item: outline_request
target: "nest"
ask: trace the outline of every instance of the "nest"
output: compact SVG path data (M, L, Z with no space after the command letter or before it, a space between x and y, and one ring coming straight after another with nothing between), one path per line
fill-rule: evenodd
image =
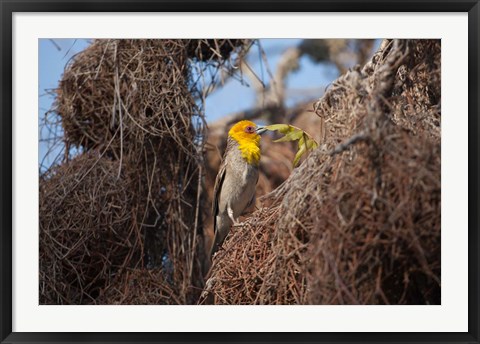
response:
M159 270L153 270L138 268L136 269L126 269L119 273L107 283L101 294L96 300L97 304L120 305L124 304L133 305L146 305L150 304L157 305L182 304L182 299L178 298L179 292L175 288L169 275L168 267L165 271Z
M241 39L202 39L200 40L194 40L190 41L187 50L188 55L201 61L207 62L212 61L221 61L225 60L225 56L229 56L233 52L239 48L237 47L243 47L244 50L247 49L251 42L249 40Z
M144 298L137 301L190 304L196 302L204 281L204 254L201 192L203 164L202 156L205 121L197 97L200 85L193 80L189 62L191 58L203 60L210 51L208 61L213 68L222 69L233 51L241 55L245 41L237 40L238 46L227 40L95 40L87 49L75 56L66 69L58 89L55 110L61 121L66 159L40 176L40 299L42 304L87 304L133 302L126 296L118 295L119 286L129 271L142 271L142 279L155 278L152 285L163 284L157 291L158 298Z
M77 55L65 71L59 86L56 104L56 111L60 117L64 132L64 140L67 145L81 147L87 150L100 147L106 150L109 155L119 159L125 154L138 151L148 143L159 149L177 147L191 154L192 130L190 120L184 120L193 116L196 110L193 97L188 87L189 73L186 50L188 46L186 42L171 40L96 40L90 47Z
M79 156L68 163L55 167L41 177L40 184L40 263L41 297L40 304L64 304L76 300L80 303L92 302L99 294L101 288L126 261L130 265L140 265L143 257L141 226L134 214L138 212L145 212L147 200L136 200L129 191L134 188L135 180L123 173L118 177L118 162L99 158L92 153Z
M440 193L440 40L385 40L377 53L363 68L357 67L336 80L314 108L324 122L326 130L325 140L279 188L266 197L273 204L257 211L245 221L234 227L220 251L215 255L206 285L199 303L232 304L440 304Z

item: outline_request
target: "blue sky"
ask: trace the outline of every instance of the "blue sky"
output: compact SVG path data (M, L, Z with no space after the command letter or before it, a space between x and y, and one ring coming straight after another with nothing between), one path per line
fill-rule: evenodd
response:
M45 90L54 89L59 86L58 85L66 65L71 58L73 56L84 49L89 45L88 41L83 39L57 39L53 40L47 39L39 39L39 83L38 87L39 97L39 110L40 116L44 113L49 110L53 101L53 97L47 94Z
M38 85L39 101L39 118L41 119L52 106L54 98L48 91L57 88L65 67L73 56L84 49L90 44L88 39L39 39L39 81ZM290 106L307 99L319 96L327 84L336 78L337 72L335 68L327 64L314 64L307 56L300 58L300 69L289 76L287 80L287 94L286 105ZM205 106L205 113L207 122L212 122L223 116L251 108L255 105L255 90L232 79L227 82L223 88L217 91L207 98ZM266 54L270 70L274 73L281 54L290 47L295 46L302 40L298 39L261 39L260 43ZM265 64L259 56L259 49L253 45L249 55L249 64L267 85L269 78ZM43 162L45 167L50 166L55 156L62 149L58 148L48 155L48 145L40 141L39 152L39 163ZM47 138L50 134L39 129L40 138Z
M89 44L88 40L80 39L57 39L53 40L47 39L39 39L39 61L38 92L39 97L38 108L39 123L42 123L44 117L51 108L54 101L54 97L50 92L58 87L58 83L62 76L65 67L70 59L76 54L86 48ZM41 171L52 164L55 158L61 151L61 147L55 147L48 155L49 145L44 142L40 142L38 151L39 157L39 164ZM45 139L53 134L39 128L39 135L40 139ZM61 134L61 127L57 127L58 133Z
M312 96L317 97L322 93L323 88L337 76L336 68L325 64L315 64L307 57L305 56L300 59L300 69L289 76L287 80L287 106L291 106ZM251 108L255 105L255 93L253 89L243 85L239 82L235 80L230 80L223 89L213 94L207 99L205 113L208 122L213 121L224 115L242 111ZM282 53L290 47L298 45L301 39L261 39L260 43L265 52L270 70L274 73ZM258 56L258 48L254 46L250 49L249 60L249 64L258 76L263 79L266 84L268 84L269 78L265 64Z

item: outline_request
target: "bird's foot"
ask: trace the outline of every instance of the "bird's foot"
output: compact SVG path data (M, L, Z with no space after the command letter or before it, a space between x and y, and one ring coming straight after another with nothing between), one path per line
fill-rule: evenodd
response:
M237 225L238 223L234 217L233 214L233 210L229 207L227 210L228 215L230 219L233 223L233 225Z

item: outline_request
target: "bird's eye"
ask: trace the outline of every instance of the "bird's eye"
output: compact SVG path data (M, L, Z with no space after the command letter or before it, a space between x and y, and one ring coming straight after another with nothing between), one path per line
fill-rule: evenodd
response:
M253 133L254 131L254 130L253 126L247 126L245 129L246 132L249 133Z

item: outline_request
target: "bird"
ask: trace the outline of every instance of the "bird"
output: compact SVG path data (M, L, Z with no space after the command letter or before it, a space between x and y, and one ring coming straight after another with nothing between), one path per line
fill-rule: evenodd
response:
M266 127L256 125L253 121L242 120L232 126L228 133L226 149L216 178L214 188L212 209L214 229L214 238L210 253L211 258L222 244L229 232L232 224L237 224L237 218L247 209L255 203L255 191L259 176L259 166L261 154L260 147L260 135L267 131Z

